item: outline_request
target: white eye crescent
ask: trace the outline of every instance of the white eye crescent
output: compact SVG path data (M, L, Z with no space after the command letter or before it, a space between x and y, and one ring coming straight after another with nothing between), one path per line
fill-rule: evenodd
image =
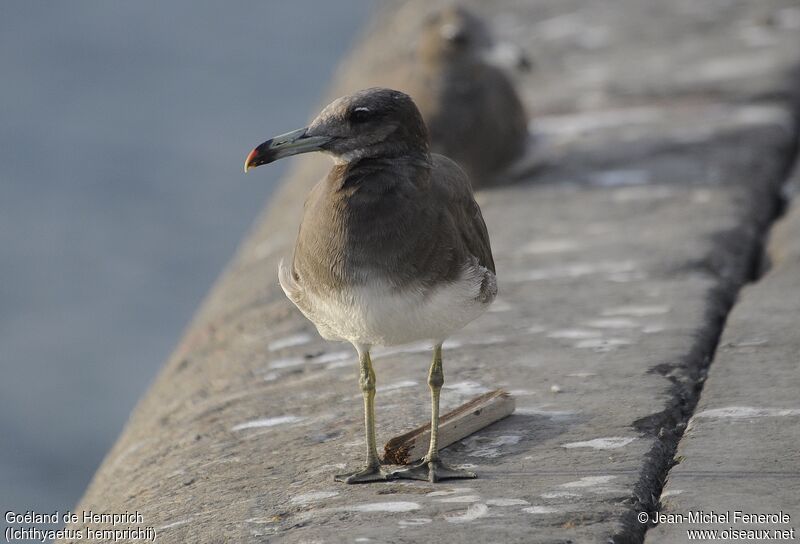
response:
M352 110L349 116L350 121L355 123L359 123L364 122L370 119L371 115L371 110L366 107L357 107Z

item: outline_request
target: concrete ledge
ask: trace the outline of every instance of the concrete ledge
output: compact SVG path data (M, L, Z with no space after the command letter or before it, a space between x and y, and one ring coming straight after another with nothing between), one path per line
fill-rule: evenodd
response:
M706 529L767 530L796 535L800 513L800 454L796 446L800 417L798 358L800 347L796 318L800 313L800 297L795 296L800 288L800 208L795 202L777 225L770 241L768 254L772 256L771 266L764 276L743 290L727 321L716 356L708 374L700 401L680 444L677 464L670 472L659 510L664 515L687 515L691 512L715 512L730 518L722 523L663 523L648 533L647 542L673 542L687 540L687 530ZM733 518L735 510L746 514L783 512L789 516L789 522L744 523Z
M489 18L500 37L517 42L533 55L537 70L517 78L534 118L533 129L542 166L515 184L479 194L494 246L501 292L493 311L461 332L444 351L444 411L489 388L506 387L517 397L518 413L444 451L450 462L474 464L479 480L434 486L422 483L345 486L331 481L335 470L360 459L362 426L355 357L347 346L325 343L282 295L276 279L277 262L291 250L303 197L325 166L316 160L299 163L211 294L92 482L78 509L112 512L137 509L166 542L268 541L297 542L348 541L411 542L420 540L530 542L642 542L647 526L636 521L637 512L653 510L730 308L760 260L763 239L778 210L780 191L795 152L795 69L800 53L787 2L764 0L709 7L688 1L657 4L628 0L611 3L545 0L529 3L472 2L476 11ZM427 419L427 354L413 347L376 353L378 435L382 441ZM385 81L387 60L402 52L421 16L441 3L414 1L388 9L342 69L332 94Z

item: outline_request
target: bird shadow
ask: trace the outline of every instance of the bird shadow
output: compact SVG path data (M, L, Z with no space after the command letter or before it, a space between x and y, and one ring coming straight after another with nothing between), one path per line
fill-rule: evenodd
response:
M513 414L508 417L482 429L450 445L441 451L468 462L478 461L481 465L497 465L505 463L509 458L532 454L537 447L547 446L550 442L567 431L573 426L585 422L585 417L575 414L553 416L525 414Z

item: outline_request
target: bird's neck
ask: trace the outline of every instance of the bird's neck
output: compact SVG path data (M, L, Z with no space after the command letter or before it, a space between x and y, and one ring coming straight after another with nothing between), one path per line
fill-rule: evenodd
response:
M430 161L430 154L427 142L427 132L418 139L424 139L425 143L413 144L406 142L381 142L332 156L333 160L336 165L354 165L361 161L370 160L376 161L381 159L395 161L402 161L417 160Z
M416 184L428 179L428 175L418 175L431 169L431 158L428 152L415 154L409 154L392 157L381 156L377 157L362 157L346 162L342 161L335 164L328 177L335 191L354 191L383 193L400 183L409 183Z

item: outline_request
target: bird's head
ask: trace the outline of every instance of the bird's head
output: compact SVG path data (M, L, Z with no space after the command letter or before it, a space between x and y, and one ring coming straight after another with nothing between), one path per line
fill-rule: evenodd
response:
M420 113L411 98L402 92L383 88L370 88L339 98L324 108L309 126L270 139L253 149L246 159L244 171L288 156L315 151L321 151L332 155L337 162L352 162L362 158L377 157L428 156L428 135Z
M516 45L508 42L495 42L487 25L484 21L459 4L452 4L433 12L425 18L421 26L417 49L418 57L424 62L436 65L436 69L441 69L438 63L461 64L485 63L502 68L512 68L525 72L532 70L532 62L526 53Z
M489 31L483 21L460 5L449 5L433 13L425 19L420 36L418 50L420 57L432 61L443 59L451 59L478 54L480 50L491 47L492 41Z

